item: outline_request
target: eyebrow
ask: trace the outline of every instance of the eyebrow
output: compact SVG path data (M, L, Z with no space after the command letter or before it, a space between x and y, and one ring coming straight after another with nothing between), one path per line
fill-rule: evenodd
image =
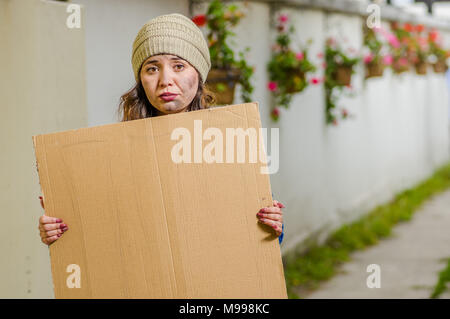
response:
M148 62L144 63L144 66L148 64L154 63L158 63L160 61L156 60L149 60L151 61L146 61ZM182 60L181 58L173 57L175 58L173 58L169 59L174 61L177 60L182 61Z

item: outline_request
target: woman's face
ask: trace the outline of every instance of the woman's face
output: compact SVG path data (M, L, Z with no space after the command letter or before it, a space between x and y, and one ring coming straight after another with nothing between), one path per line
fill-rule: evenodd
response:
M149 101L158 111L159 115L184 112L195 97L198 89L199 76L195 68L186 61L174 55L155 55L150 57L143 63L140 74L141 81L147 97ZM165 97L161 96L164 93L173 93L174 95Z

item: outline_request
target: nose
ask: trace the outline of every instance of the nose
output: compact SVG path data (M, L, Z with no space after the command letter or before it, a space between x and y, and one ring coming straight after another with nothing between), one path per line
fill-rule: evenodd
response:
M165 87L171 85L173 85L173 75L171 70L170 69L170 68L165 67L160 71L159 84L161 87Z

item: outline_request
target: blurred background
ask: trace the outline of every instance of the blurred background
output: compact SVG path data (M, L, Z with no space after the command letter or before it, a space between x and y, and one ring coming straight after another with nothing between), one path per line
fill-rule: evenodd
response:
M365 216L380 205L387 205L400 193L426 180L449 161L449 111L447 49L450 45L450 1L289 0L218 1L158 0L84 0L62 1L38 0L0 0L0 95L2 99L0 126L0 201L2 230L0 234L0 298L53 298L48 248L39 239L38 218L43 212L37 197L41 195L32 141L34 135L113 123L120 121L117 111L120 97L135 84L130 59L132 43L142 25L155 16L177 12L192 18L203 31L212 51L213 67L219 68L227 63L243 72L231 100L222 104L237 104L247 101L258 101L263 128L280 128L280 169L270 176L274 198L284 203L285 236L281 246L288 284L294 286L302 284L302 279L290 270L288 261L308 251L312 245L323 245L333 232ZM235 58L227 60L219 54L226 44L233 50ZM227 43L221 43L216 36L225 29L233 32ZM338 76L340 66L347 67L347 81ZM336 286L339 293L320 296L337 298L348 296ZM441 249L438 260L450 257L450 250ZM381 66L381 74L369 69L376 61ZM409 293L400 289L394 297L407 297ZM430 280L438 281L439 274L435 271L430 274ZM222 26L207 23L215 20L229 23ZM436 270L446 266L435 259ZM437 237L441 244L450 247L444 238ZM391 297L388 292L373 297ZM300 70L291 74L288 68ZM238 52L245 52L240 60Z

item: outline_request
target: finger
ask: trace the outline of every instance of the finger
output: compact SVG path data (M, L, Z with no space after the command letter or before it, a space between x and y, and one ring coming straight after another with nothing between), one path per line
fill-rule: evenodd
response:
M285 208L285 205L284 205L280 202L276 200L273 200L273 206L281 208Z
M57 230L47 231L49 232L41 230L40 231L40 236L41 238L45 238L53 236L58 234ZM51 232L51 235L48 234Z
M278 237L279 236L282 234L282 223L277 222L273 227L273 228L276 232Z
M41 196L39 196L40 202L41 205L44 210L44 206L43 197Z
M265 208L261 208L259 212L264 213L268 213L281 214L281 209L278 207L263 207Z
M40 230L43 231L48 231L58 229L62 229L67 227L67 225L65 224L56 223L54 224L44 224L40 225Z
M61 223L62 221L62 219L54 217L50 217L44 214L40 217L39 222L41 224L57 223Z
M60 228L59 224L55 223L49 223L43 224L45 223L39 223L39 227L38 227L40 231L46 231ZM58 226L55 226L56 225Z
M283 219L282 215L278 214L271 214L259 213L257 214L258 218L264 218L269 219L274 221L278 221L282 222L283 220Z
M48 245L52 244L55 241L59 238L58 235L53 235L55 236L44 238L43 237L42 242Z
M271 227L276 231L278 236L281 235L282 229L282 223L262 218L264 219L260 219L259 221Z
M269 220L271 219L262 218L258 220L260 221L260 222L264 224L268 225L272 227L279 225L281 225L281 223L277 221Z
M46 231L40 231L40 235L45 238L47 237L51 237L55 235L62 234L67 230L69 229L67 228L63 228L65 229L57 229L45 232Z

